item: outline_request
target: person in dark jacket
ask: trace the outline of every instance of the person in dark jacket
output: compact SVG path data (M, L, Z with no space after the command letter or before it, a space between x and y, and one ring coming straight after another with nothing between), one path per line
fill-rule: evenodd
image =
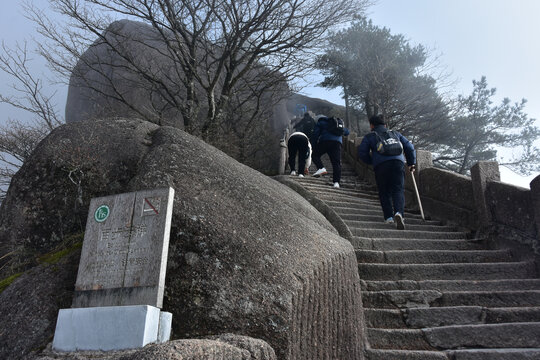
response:
M312 137L315 125L315 120L311 115L309 111L305 113L302 119L293 127L295 131L304 133L308 138L309 140Z
M403 154L390 156L381 154L377 151L377 137L375 132L382 132L387 131L383 115L376 115L369 118L370 126L372 132L364 137L358 148L358 155L361 160L367 164L373 164L379 197L386 223L396 223L398 229L402 230L406 228L403 216L404 212L404 185L405 161L410 171L413 172L415 167L416 157L414 146L402 135L398 131L393 131L398 137L403 147Z
M327 152L333 167L333 185L336 189L340 187L341 173L341 158L342 136L346 136L349 135L349 130L345 127L342 135L336 135L330 132L329 130L331 118L325 116L321 116L316 123L311 142L313 149L312 159L318 170L312 176L319 177L328 173L321 160L321 156Z

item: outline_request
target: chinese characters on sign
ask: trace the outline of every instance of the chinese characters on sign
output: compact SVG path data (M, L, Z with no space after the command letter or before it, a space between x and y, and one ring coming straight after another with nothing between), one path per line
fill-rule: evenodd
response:
M76 285L76 292L73 306L88 306L88 298L94 299L95 292L106 291L108 299L111 292L127 293L120 289L133 288L129 293L136 294L151 292L148 296L156 301L159 307L162 300L174 192L171 188L128 193L93 199L91 203ZM125 301L116 299L116 303L109 305L134 304L140 301L131 299ZM95 306L107 306L107 303L101 303ZM141 297L148 297L145 293ZM89 303L94 304L93 299Z

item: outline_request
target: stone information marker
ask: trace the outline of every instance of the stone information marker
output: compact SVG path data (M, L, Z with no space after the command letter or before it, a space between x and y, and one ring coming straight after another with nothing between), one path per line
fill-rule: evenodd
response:
M159 311L162 306L174 193L172 188L159 189L134 192L92 199L90 206L75 289L75 293L71 309L60 309L53 345L54 349L64 351L89 350L116 350L140 347L152 342L163 342L169 339L172 318L172 314Z
M162 306L172 206L172 189L156 190L123 194L95 199L91 201L72 307L136 305L151 305L157 307Z

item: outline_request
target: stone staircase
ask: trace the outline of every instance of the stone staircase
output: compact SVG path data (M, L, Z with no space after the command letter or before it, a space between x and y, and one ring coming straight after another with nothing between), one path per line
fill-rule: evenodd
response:
M485 242L472 239L469 233L451 226L444 226L438 221L423 221L419 215L405 212L406 230L400 232L392 225L383 223L382 214L375 187L359 180L350 166L343 162L341 189L331 188L331 173L321 178L309 176L304 178L294 177L301 185L332 208L344 221L353 235L352 242L357 254L368 342L366 349L366 360L467 360L471 359L502 360L540 359L540 283L533 263L517 260L509 249L487 249ZM323 159L326 166L331 163Z

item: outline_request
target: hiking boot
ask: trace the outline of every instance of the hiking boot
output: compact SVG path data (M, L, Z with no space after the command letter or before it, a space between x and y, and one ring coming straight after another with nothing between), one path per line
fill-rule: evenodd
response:
M340 188L340 186L338 182L334 182L333 187L336 188Z
M389 224L394 224L394 219L391 217L388 218L383 222Z
M398 212L399 213L396 213L394 217L397 229L400 230L404 230L405 228L405 223L402 215Z
M317 170L313 175L315 177L320 177L320 176L328 174L327 170L323 167L323 168Z
M291 171L290 175L292 176L296 176L297 175L296 171L292 170L294 171Z

